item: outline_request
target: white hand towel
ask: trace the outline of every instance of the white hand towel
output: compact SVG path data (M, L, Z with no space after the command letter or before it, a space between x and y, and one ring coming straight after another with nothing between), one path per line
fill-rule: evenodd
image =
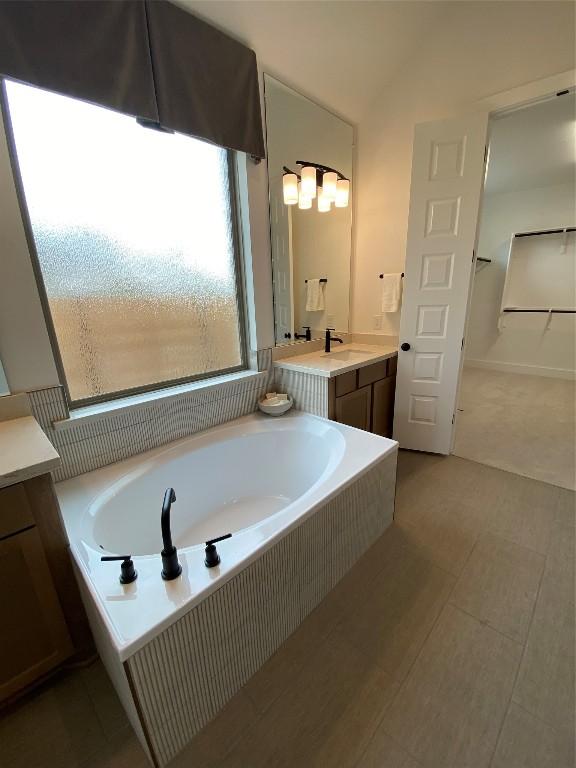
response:
M323 311L325 308L324 293L323 288L325 284L320 282L320 279L308 279L307 283L306 304L306 311L310 312L317 311Z
M401 273L388 273L383 275L382 284L381 309L381 313L396 312L399 310L402 285L402 277Z

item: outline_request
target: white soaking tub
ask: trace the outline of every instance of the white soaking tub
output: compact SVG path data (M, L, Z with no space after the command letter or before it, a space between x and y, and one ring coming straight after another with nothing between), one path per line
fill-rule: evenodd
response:
M84 600L101 655L136 729L155 763L164 766L248 679L392 520L397 447L396 442L307 414L294 412L276 419L257 413L56 485ZM188 692L171 716L171 731L168 735L159 723L166 719L165 702L155 711L155 695L172 673L180 676L187 663L177 655L199 642L193 665L205 665L200 674L192 669ZM171 486L177 495L171 511L172 535L183 573L171 582L162 579L160 518L164 493ZM120 563L100 561L103 555L132 555L139 578L126 586L119 583ZM211 621L209 646L219 637L231 644L221 659L211 659L199 637L204 622ZM204 563L204 541L230 533L232 537L217 544L221 564L208 570ZM210 682L212 702L203 702L200 678L207 681L216 676L219 693ZM261 658L234 658L249 643L258 645ZM265 641L246 635L239 644L237 632L257 632L261 620ZM253 611L249 629L245 628L246 611ZM320 548L312 561L307 547ZM184 717L180 729L175 724L181 709ZM165 668L172 658L179 672Z

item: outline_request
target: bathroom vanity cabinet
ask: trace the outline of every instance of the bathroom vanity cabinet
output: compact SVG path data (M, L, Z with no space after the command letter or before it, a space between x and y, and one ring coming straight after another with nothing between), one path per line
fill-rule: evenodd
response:
M20 692L49 673L75 654L91 646L90 636L68 555L68 544L62 525L50 475L46 474L0 489L0 602L2 606L2 630L0 634L0 703L12 698Z
M341 423L388 437L392 436L397 357L393 357L353 371L346 372L330 380L329 391L329 417Z
M276 391L286 392L292 395L296 408L354 427L386 437L392 437L397 363L397 349L392 347L381 347L374 345L349 344L336 349L333 356L327 353L319 352L285 358L274 363Z

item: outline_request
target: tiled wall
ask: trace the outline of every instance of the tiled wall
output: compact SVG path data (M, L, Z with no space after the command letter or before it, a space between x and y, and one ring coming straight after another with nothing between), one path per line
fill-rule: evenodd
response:
M250 678L278 648L392 522L396 458L394 454L387 457L291 532L254 562L135 654L126 662L138 700L139 710L158 765L165 766Z
M69 414L62 387L47 388L28 393L33 414L62 458L62 466L53 475L57 482L98 468L247 414L256 410L259 397L271 387L272 367L272 351L268 349L257 352L255 363L261 373L253 377L222 382L205 390L183 392L173 397L143 403L128 412L114 414L61 429L54 429L53 422L68 419Z
M276 391L289 394L293 399L296 408L328 419L328 378L285 369L277 368L275 372L275 387Z

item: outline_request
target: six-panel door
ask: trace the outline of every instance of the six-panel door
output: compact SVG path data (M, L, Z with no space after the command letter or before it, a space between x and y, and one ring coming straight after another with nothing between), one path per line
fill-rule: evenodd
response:
M400 348L398 360L394 434L401 447L445 454L450 452L464 331L472 271L480 200L484 174L487 113L461 119L416 125L414 144L406 261L400 329Z

